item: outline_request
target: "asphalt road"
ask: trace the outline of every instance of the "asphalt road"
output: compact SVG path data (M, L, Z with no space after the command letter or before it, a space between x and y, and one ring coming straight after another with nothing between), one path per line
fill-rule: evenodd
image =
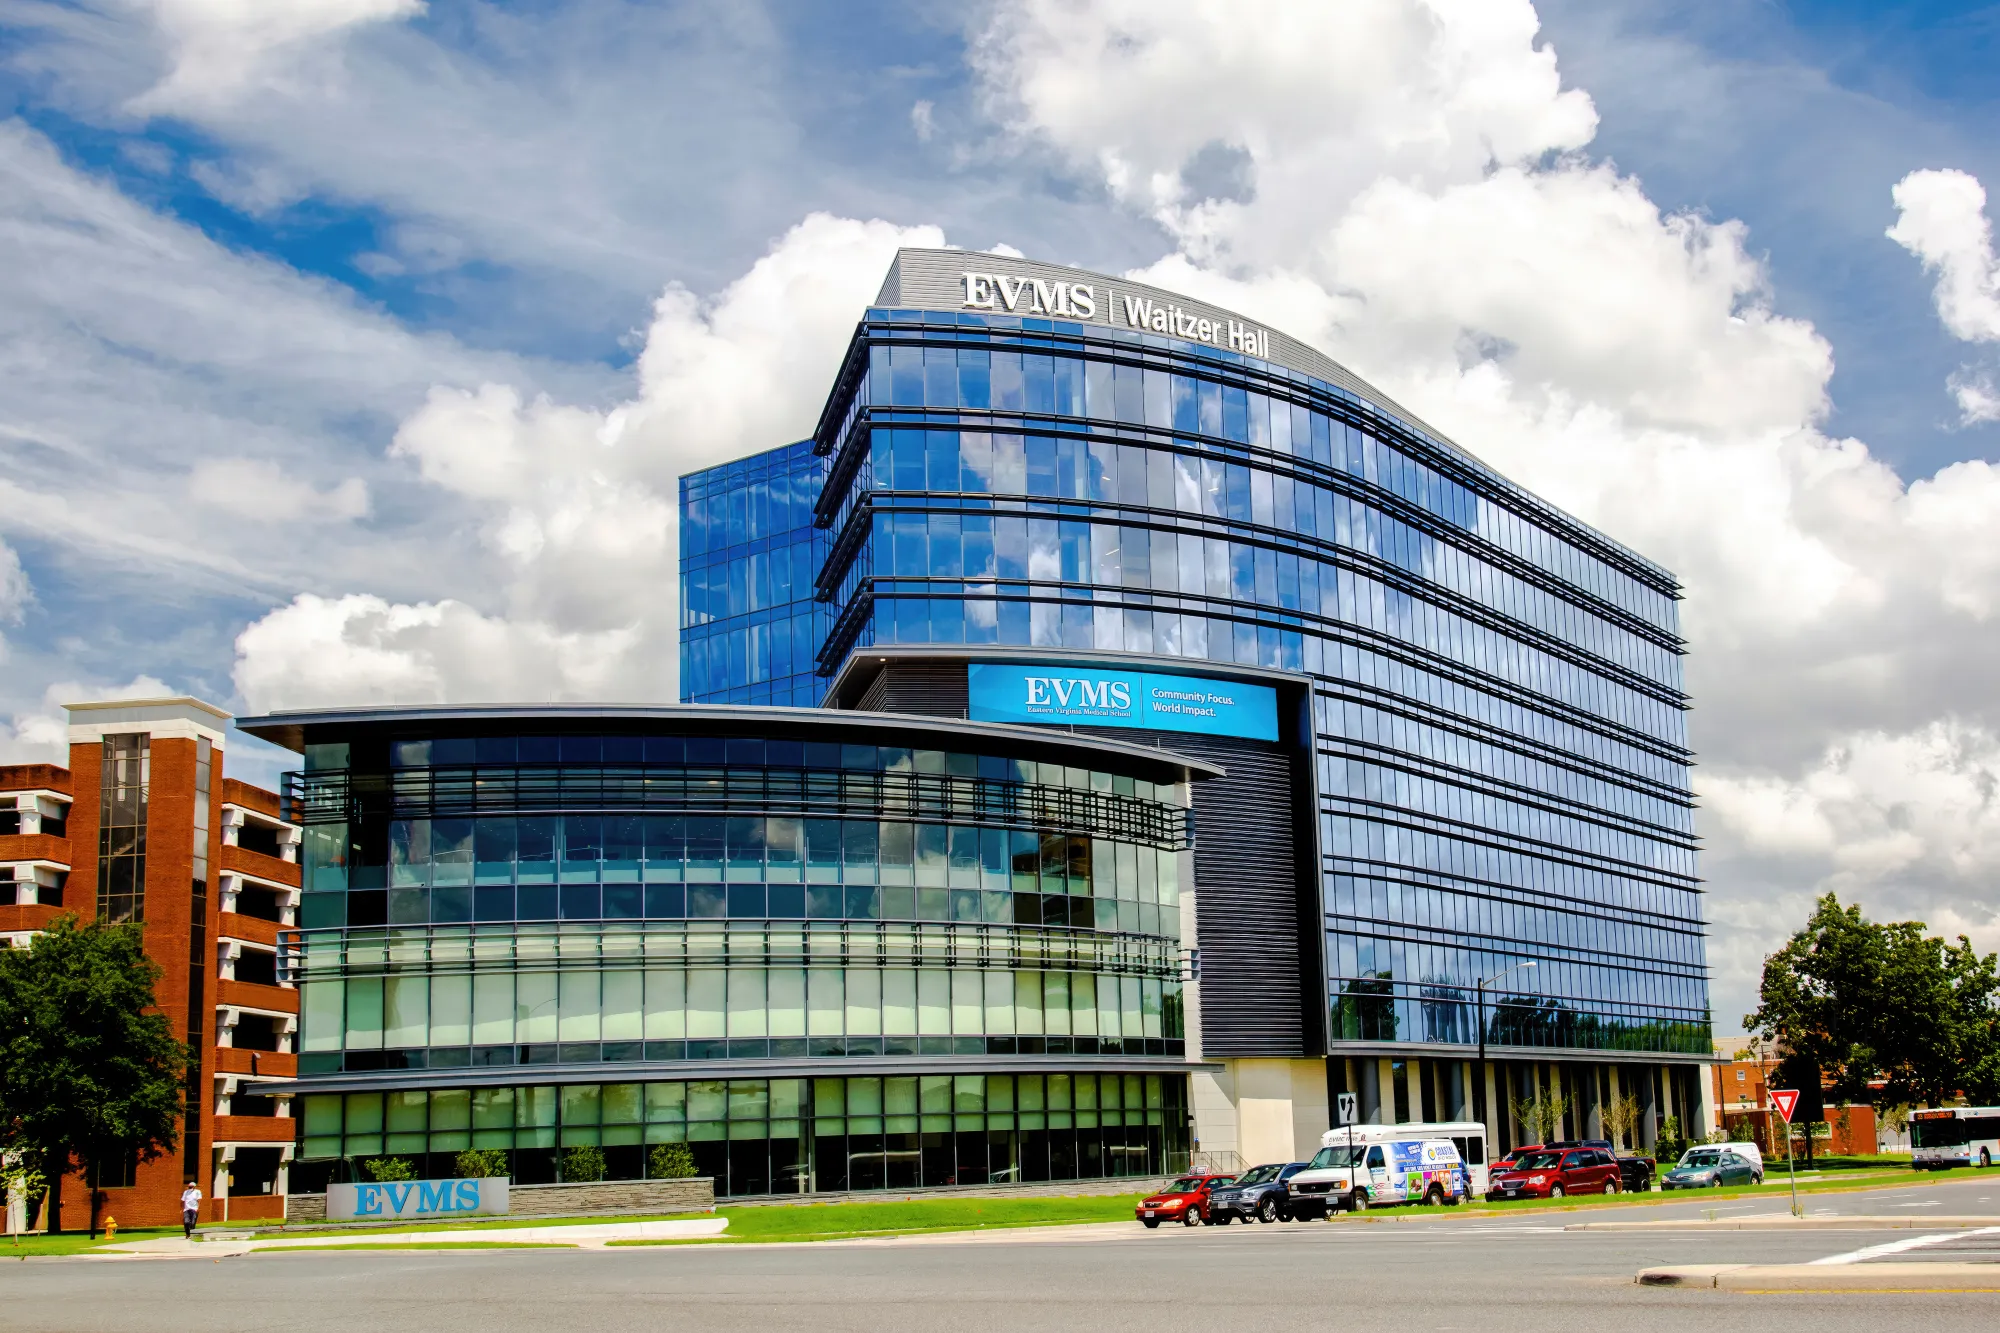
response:
M1772 1204L1711 1203L1698 1196L1661 1205L1484 1219L1449 1210L1385 1213L1379 1222L1145 1230L1135 1226L961 1237L800 1245L383 1255L357 1252L266 1254L222 1261L50 1261L0 1265L0 1328L158 1333L162 1330L397 1330L559 1333L588 1329L922 1333L967 1330L1323 1330L1354 1324L1375 1329L1585 1331L1810 1328L1814 1333L1919 1328L1929 1333L2000 1328L2000 1295L1751 1294L1635 1285L1639 1268L1666 1263L1795 1263L1912 1239L1913 1233L1859 1227L1786 1233L1562 1231L1565 1222L1771 1211ZM2000 1178L1943 1185L1915 1185L1813 1202L1828 1215L2000 1215Z

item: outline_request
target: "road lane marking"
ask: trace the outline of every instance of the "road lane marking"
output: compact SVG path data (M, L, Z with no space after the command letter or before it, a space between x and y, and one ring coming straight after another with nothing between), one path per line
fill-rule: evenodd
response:
M2000 1226L1963 1231L1951 1231L1906 1238L1810 1261L1814 1266L1849 1265L1892 1254L1898 1254L1935 1245L1945 1241L1985 1235L2000 1235Z

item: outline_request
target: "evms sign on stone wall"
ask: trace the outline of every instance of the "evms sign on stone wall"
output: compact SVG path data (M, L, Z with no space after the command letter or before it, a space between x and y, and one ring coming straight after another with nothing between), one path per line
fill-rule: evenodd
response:
M1117 727L1202 733L1272 741L1278 739L1276 696L1274 688L1191 676L1095 669L1079 665L1036 665L973 663L968 665L969 716L975 721Z
M509 1213L509 1178L497 1177L413 1181L328 1184L326 1198L326 1215L329 1222L363 1219L425 1219L475 1215L497 1215Z

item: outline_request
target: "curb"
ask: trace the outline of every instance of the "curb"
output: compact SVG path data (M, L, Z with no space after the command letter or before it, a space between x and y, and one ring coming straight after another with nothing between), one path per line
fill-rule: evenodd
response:
M1785 1265L1690 1265L1644 1269L1635 1277L1638 1285L1754 1292L2000 1292L2000 1265L1956 1263L1882 1263L1832 1266L1807 1264Z

